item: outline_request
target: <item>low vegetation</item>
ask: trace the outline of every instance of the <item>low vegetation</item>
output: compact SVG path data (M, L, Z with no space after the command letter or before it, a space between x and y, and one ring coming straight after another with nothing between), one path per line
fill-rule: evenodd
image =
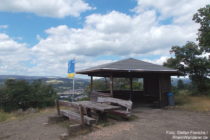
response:
M185 45L181 46L172 46L171 50L170 51L173 55L173 57L169 58L164 64L164 65L169 67L178 69L183 75L185 75L189 76L189 77L192 82L194 94L201 94L205 95L210 94L210 77L209 79L210 73L210 55L209 57L210 49L210 15L210 6L209 4L204 7L199 9L198 9L197 13L195 13L192 19L196 23L200 24L197 35L197 41L199 42L194 42L188 41Z
M12 113L7 113L3 111L0 110L0 122L7 121L5 120L10 120L14 118L16 118L14 114Z
M113 81L113 85L115 90L130 90L130 80L127 78L114 78ZM104 91L109 90L109 88L110 78L102 78L98 79L95 79L93 82L93 89L96 90L100 90L98 91L102 90ZM143 90L143 78L133 78L132 85L133 83L133 90ZM91 88L87 86L86 88L86 92L88 92L90 89Z
M186 90L180 90L175 96L176 106L179 110L180 109L191 111L196 111L205 112L210 111L210 96L200 95L194 95L194 93L192 91L188 90L184 89Z
M14 111L10 112L6 112L2 110L0 110L0 122L8 121L18 119L23 119L25 118L34 116L46 113L48 114L49 113L55 112L55 108L53 107L46 107L48 108L36 109L30 108L24 111L21 109Z
M35 81L31 83L27 82L23 80L7 80L4 85L4 86L0 88L0 109L1 109L6 112L14 111L20 109L25 110L29 108L42 108L55 105L54 104L54 101L56 97L56 94L54 90L51 86L45 84L40 81Z

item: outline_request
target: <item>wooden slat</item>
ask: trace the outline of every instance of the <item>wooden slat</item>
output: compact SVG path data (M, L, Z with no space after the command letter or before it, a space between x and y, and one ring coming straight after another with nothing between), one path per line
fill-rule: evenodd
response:
M80 104L79 112L80 110L80 118L81 124L83 127L84 123L84 110L82 106Z
M72 102L61 100L58 101L60 106L65 106L77 108L79 109L79 104L75 103L77 102Z
M81 121L81 117L80 114L67 110L60 110L61 115L68 117L70 120L74 120L80 122ZM84 116L84 122L89 125L90 125L96 122L96 120L90 117L86 116Z
M55 100L56 107L58 115L60 115L60 110L59 101L57 100Z
M80 102L76 102L85 108L94 109L92 110L103 111L101 112L112 110L121 108L119 106L115 106L107 104L103 104L95 102L87 101L78 101Z
M95 101L96 102L98 97L111 97L110 93L105 93L97 91L92 91L90 97L91 101Z
M103 103L107 103L107 102L111 103L115 103L121 106L123 106L127 108L128 109L132 109L132 101L124 100L115 98L107 97L98 97L97 102Z
M130 117L131 116L131 112L127 112L126 110L112 110L111 113L121 115L126 117Z

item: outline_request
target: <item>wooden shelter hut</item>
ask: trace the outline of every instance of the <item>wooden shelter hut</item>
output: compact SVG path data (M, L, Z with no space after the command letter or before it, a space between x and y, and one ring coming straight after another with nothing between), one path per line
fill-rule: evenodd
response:
M131 58L110 63L86 69L76 72L78 74L83 74L87 75L91 77L90 86L90 91L91 89L90 96L91 100L95 100L98 96L109 96L117 98L125 99L129 99L136 103L146 102L151 103L156 103L161 106L159 107L165 106L168 104L167 97L167 93L172 91L171 90L171 76L175 76L180 74L177 70L154 64ZM103 91L95 91L93 88L93 77L106 77L110 78L109 83L109 90ZM128 78L130 82L130 86L129 90L115 90L113 84L113 80L116 78ZM133 90L133 79L135 78L142 78L143 84L143 90Z

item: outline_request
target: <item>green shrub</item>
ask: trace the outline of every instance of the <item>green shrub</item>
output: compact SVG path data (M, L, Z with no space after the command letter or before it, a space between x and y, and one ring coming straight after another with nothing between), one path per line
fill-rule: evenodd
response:
M19 109L20 108L24 110L25 110L31 107L36 108L41 108L54 105L54 101L56 97L56 94L53 88L52 87L41 82L40 80L29 83L23 80L7 80L2 88L0 88L0 108L4 109L3 110L8 112Z

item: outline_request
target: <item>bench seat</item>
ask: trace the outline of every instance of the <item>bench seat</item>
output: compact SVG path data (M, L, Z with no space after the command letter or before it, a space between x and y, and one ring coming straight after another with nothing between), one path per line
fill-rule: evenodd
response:
M126 117L130 117L131 116L131 112L129 112L125 110L115 110L111 111L111 113L119 115Z
M69 110L60 110L60 114L63 116L68 117L71 121L71 119L76 121L80 121L81 119L80 114L77 113ZM89 117L86 115L84 115L84 120L86 124L91 125L94 123L96 123L96 120L93 118Z
M115 104L122 107L123 108L125 109L120 109L112 110L109 112L114 114L121 115L122 117L126 117L127 118L131 116L132 103L133 102L129 100L125 100L109 97L98 97L97 102L109 104Z

